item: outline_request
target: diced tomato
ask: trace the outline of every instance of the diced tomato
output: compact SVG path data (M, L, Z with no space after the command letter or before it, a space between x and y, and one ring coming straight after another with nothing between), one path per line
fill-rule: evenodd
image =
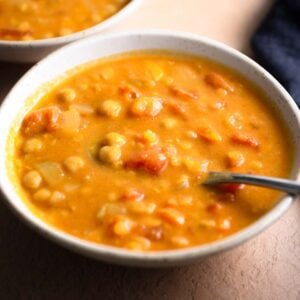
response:
M42 108L32 112L27 115L24 119L22 125L22 129L24 134L28 135L32 135L46 131L50 132L51 131L55 130L57 127L57 122L61 113L61 111L58 107L54 106L50 106L48 107Z
M126 201L130 201L137 202L142 201L144 198L144 193L135 188L128 188L124 193L121 198Z
M235 194L237 191L242 190L245 186L244 184L236 183L224 183L226 184L221 184L219 185L219 189L224 192L229 193Z
M239 132L231 136L231 140L233 143L242 145L249 146L254 148L258 148L260 144L258 140L252 136L249 135L245 133Z
M224 77L219 74L214 72L211 72L205 76L205 82L211 86L212 87L216 89L220 88L225 90L229 92L234 92L234 87L227 82Z
M214 214L217 213L223 209L223 205L219 203L211 203L213 204L209 204L206 208L206 210L210 213Z
M198 100L199 98L200 97L196 94L192 92L186 90L182 88L176 86L172 86L170 89L172 93L176 96L180 97L187 100Z
M180 103L174 101L171 101L167 102L167 105L171 111L172 112L177 115L179 115L183 117L186 117L187 115L187 110L186 106Z
M235 202L236 200L236 193L234 192L235 193L231 192L224 192L226 193L221 193L223 194L219 195L219 200L223 202Z
M163 230L162 226L145 226L147 227L143 227L142 232L143 235L153 241L158 241L162 239L163 237Z
M166 168L168 163L168 160L166 156L162 151L163 150L159 147L153 147L146 150L144 150L134 153L124 164L125 168L129 169L142 170L149 173L153 175L158 175L163 172Z
M129 98L130 99L137 99L140 95L140 93L134 86L127 83L122 83L119 87L119 92L120 94L125 96Z

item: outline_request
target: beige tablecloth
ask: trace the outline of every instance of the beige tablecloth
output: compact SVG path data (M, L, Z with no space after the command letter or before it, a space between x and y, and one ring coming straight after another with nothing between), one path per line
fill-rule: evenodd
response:
M187 267L164 269L146 269L128 268L109 265L76 255L42 238L25 226L0 201L0 299L146 299L205 299L282 300L300 299L300 202L296 201L286 214L275 224L259 236L234 250L214 256ZM272 0L145 0L138 10L125 21L116 27L114 31L142 28L161 28L185 30L211 37L226 43L249 54L249 39L252 34L272 4ZM0 63L0 98L4 97L8 90L30 66Z

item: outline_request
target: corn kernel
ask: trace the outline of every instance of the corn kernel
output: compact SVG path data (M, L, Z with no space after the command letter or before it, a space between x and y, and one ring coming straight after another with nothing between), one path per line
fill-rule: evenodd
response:
M153 145L158 143L159 139L157 135L151 130L146 130L143 134L143 138L146 142L149 145Z
M115 118L119 117L120 113L121 113L122 107L120 103L116 101L112 100L104 100L100 105L98 109L99 112L111 118Z

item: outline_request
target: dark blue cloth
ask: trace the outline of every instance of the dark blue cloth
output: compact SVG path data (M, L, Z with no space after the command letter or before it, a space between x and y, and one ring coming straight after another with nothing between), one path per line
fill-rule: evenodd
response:
M267 17L253 37L252 42L252 48L255 55L255 59L279 80L292 96L300 108L300 0L279 0L275 2L274 6Z

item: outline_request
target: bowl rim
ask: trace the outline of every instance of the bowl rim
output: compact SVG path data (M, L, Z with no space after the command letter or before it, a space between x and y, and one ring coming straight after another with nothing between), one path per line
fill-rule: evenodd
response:
M49 38L33 40L29 41L11 40L0 40L0 47L4 46L8 46L12 47L13 46L21 48L33 47L37 47L58 46L62 44L65 44L77 41L78 40L86 38L105 30L121 21L128 15L134 11L144 0L131 0L127 4L115 13L106 19L94 25L68 35Z
M206 256L230 249L243 243L255 236L268 227L286 212L296 198L289 195L281 197L275 206L256 221L245 228L223 239L202 245L179 249L172 250L156 251L138 252L91 242L76 237L53 227L45 222L34 214L29 208L27 213L18 208L10 189L13 185L6 172L0 172L0 189L3 195L2 199L16 214L19 218L35 230L51 240L73 251L102 260L123 265L144 266L150 267L165 266L172 266L186 264ZM152 30L138 31L134 30L120 33L116 33L90 37L68 45L52 53L35 65L21 77L4 99L0 107L0 119L5 113L6 107L9 106L13 96L14 90L21 85L26 78L38 68L43 68L47 63L49 59L52 59L79 46L88 47L89 43L94 42L100 43L102 39L108 39L112 40L124 37L129 39L133 36L147 36L178 39L199 43L209 48L215 48L228 54L238 58L261 74L276 88L277 92L281 95L291 111L295 116L299 129L300 127L300 114L296 105L292 98L288 93L274 77L249 57L235 49L215 40L195 34L181 31L165 30ZM299 175L300 164L299 157L295 154L296 159L293 164L294 168L290 178L297 179ZM21 196L16 197L22 201ZM10 124L14 120L9 120ZM292 131L293 136L296 132Z

